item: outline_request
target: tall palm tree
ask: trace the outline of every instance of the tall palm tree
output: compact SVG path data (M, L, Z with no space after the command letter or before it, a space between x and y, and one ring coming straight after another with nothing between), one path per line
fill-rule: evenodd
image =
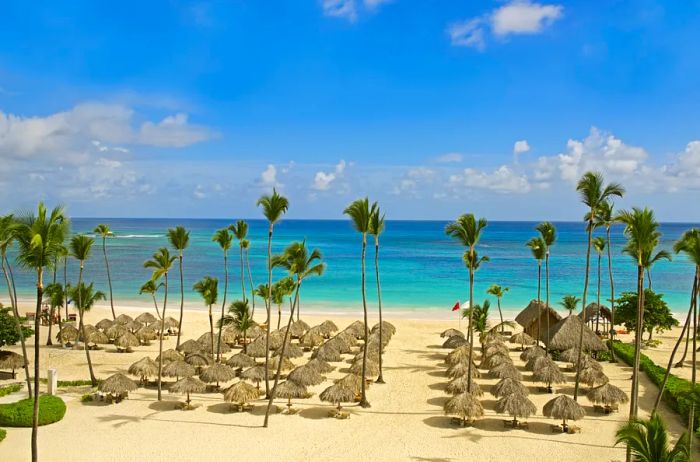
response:
M377 288L378 309L379 319L379 344L382 345L383 331L382 302L381 299L381 289L379 267L379 238L385 228L385 215L381 213L379 207L377 207L374 214L370 217L369 228L368 230L370 235L374 236L375 242L375 268ZM383 353L381 347L379 350L379 375L375 383L385 383L383 376L382 359Z
M45 301L49 304L50 310L50 318L52 318L53 314L57 309L60 315L60 309L65 302L65 291L63 287L60 283L53 283L46 286L44 291ZM52 321L49 324L48 336L46 344L48 346L52 345ZM59 321L59 334L61 331L61 326Z
M210 276L206 276L193 285L193 289L201 296L204 303L208 308L209 321L210 327L210 339L212 356L214 353L214 328L212 307L217 303L218 297L218 279Z
M163 345L163 340L165 329L164 321L166 316L166 312L168 296L168 275L177 256L171 256L169 250L163 247L153 254L151 259L144 262L144 268L153 269L152 280L156 285L160 278L164 278L164 299L162 308L161 325L159 340L158 382L158 390L157 397L158 401L162 401L162 385Z
M270 413L276 390L279 381L283 360L287 345L289 341L290 328L294 318L294 311L298 303L300 290L303 282L306 278L312 275L321 276L325 269L325 263L321 262L322 257L321 253L318 249L314 249L309 254L305 241L291 243L281 255L275 257L272 262L272 266L282 268L288 271L289 275L294 278L295 284L295 295L294 300L288 321L279 357L278 367L275 375L274 382L269 398L263 426L267 427Z
M599 307L599 313L600 315L601 289L601 265L603 253L605 252L606 246L606 239L600 236L598 236L593 239L593 247L597 255L597 300L596 302ZM600 316L598 315L596 318L595 331L597 335L598 332L599 324L598 324Z
M590 209L584 218L587 224L587 236L586 263L583 294L582 299L582 309L584 312L584 320L586 316L587 297L589 284L590 262L592 242L592 235L595 225L594 221L599 209L607 202L615 196L622 197L625 191L623 187L616 183L610 183L605 186L603 175L597 172L586 172L579 181L576 188L582 202ZM583 334L586 323L581 323L578 345L578 355L576 364L580 364L583 347ZM581 368L577 366L573 399L577 401L580 384L580 372Z
M189 238L190 232L181 226L176 226L178 227L168 229L167 232L168 239L171 245L178 253L179 267L181 300L180 301L180 313L178 325L178 333L176 343L176 349L179 347L180 343L182 328L184 308L184 279L183 262L184 250L189 246Z
M245 286L244 263L244 243L246 239L248 232L248 225L246 221L242 220L238 220L236 224L229 227L230 230L238 241L239 242L240 256L240 271L241 287L243 300L247 300Z
M277 329L280 329L281 325L282 312L281 307L285 300L285 297L289 296L294 293L295 285L294 280L290 277L285 277L273 284L271 295L272 295L271 304L275 304L278 309ZM267 290L266 285L263 289Z
M645 266L648 262L650 256L654 251L659 242L661 235L658 229L659 225L655 218L653 211L647 208L643 209L634 208L630 211L621 211L618 216L619 221L625 225L624 232L628 240L623 252L631 256L634 260L637 267L637 294L638 300L636 326L639 326L635 331L635 355L633 367L632 388L630 402L630 421L637 417L638 403L638 380L641 348L644 307L644 280Z
M594 225L597 227L604 227L606 234L607 261L608 265L608 271L610 283L610 311L611 315L609 332L611 348L610 347L611 357L610 362L617 362L615 356L615 352L612 347L612 343L614 339L614 328L615 324L614 320L615 312L615 290L612 259L612 252L611 229L616 222L616 218L613 212L613 202L609 200L601 203L598 208Z
M672 450L669 447L668 434L664 423L658 414L652 414L649 420L642 420L635 418L620 428L616 433L616 444L625 443L631 450L635 461L644 462L685 462L690 461L692 452L690 440L687 433L683 433Z
M463 258L469 269L469 306L473 308L474 304L473 292L475 267L479 262L476 251L476 247L481 237L482 232L487 225L487 220L483 218L478 219L472 214L463 214L454 222L448 224L445 229L446 234L454 238L467 249ZM470 345L468 363L467 393L471 393L472 387L472 362L473 340L472 329L473 317L470 313L468 324L468 333Z
M212 241L217 242L223 252L224 270L224 287L223 300L221 310L221 318L223 318L225 313L226 301L228 289L228 254L233 242L233 238L228 228L222 228L217 231L212 238ZM220 361L220 352L222 328L219 328L216 361Z
M11 271L9 262L7 258L7 253L9 249L13 244L17 224L13 215L0 216L0 262L5 279L16 328L19 335L23 358L23 367L25 371L25 378L27 385L27 389L30 399L32 396L32 388L29 370L29 361L27 352L25 339L21 325L17 302L16 294L13 294L13 283L10 278Z
M158 319L162 319L162 317L158 305L156 295L158 291L163 285L162 283L158 283L152 279L150 279L142 285L139 291L140 295L147 294L151 295L154 305Z
M43 278L45 269L50 269L55 260L55 255L59 252L69 231L69 222L65 215L62 207L56 207L49 212L42 201L38 205L36 215L29 213L19 218L15 232L16 240L19 246L19 253L17 260L21 266L35 272L37 293L34 335L34 372L32 434L31 438L32 462L38 461L38 449L37 440L38 436L40 351L39 345L40 331L40 314L43 295Z
M109 262L107 254L106 241L108 237L112 237L115 235L111 230L108 225L104 224L99 224L94 230L93 232L102 237L102 248L104 257L107 276L109 289L110 304L113 317L113 319L116 319L116 315L114 307L113 296L113 291L110 270Z
M76 306L79 311L83 313L90 311L96 302L102 300L106 300L106 295L101 291L95 291L93 282L88 285L82 282L79 285L69 288L68 292L71 298L76 301L77 305ZM88 340L85 335L83 339L84 344L87 348Z
M509 287L503 287L497 284L494 284L487 289L487 294L495 296L497 300L497 305L499 313L501 327L501 331L503 334L505 326L502 313L501 306L501 300L505 294L509 291Z
M550 251L551 247L555 244L557 236L556 226L550 222L544 222L539 224L536 228L543 240L546 246L545 261L545 305L549 310L550 304L549 267ZM547 346L549 343L550 317L547 315L546 323ZM545 350L548 352L548 345Z
M569 316L571 316L575 310L576 311L578 303L580 302L580 299L574 295L567 295L562 298L560 305L569 311Z
M542 262L545 258L546 254L546 242L540 237L533 237L526 244L530 249L533 256L537 262L538 273L537 294L538 313L537 332L536 340L537 344L542 340L541 327L541 276Z
M254 319L255 307L255 297L253 293L254 289L254 285L250 263L249 254L250 249L251 241L247 239L243 239L240 244L245 253L246 265L251 295L252 308L251 313L251 318Z
M371 216L377 212L377 205L375 201L370 208L368 198L359 199L350 204L343 212L350 217L354 227L362 236L361 269L361 292L363 305L364 321L364 341L366 345L369 336L368 319L366 296L366 269L365 264L366 258L367 236L370 226ZM361 395L360 406L366 408L371 406L366 397L366 385L365 381L366 373L366 364L367 348L363 348L363 355L361 389Z
M94 241L94 239L85 235L80 234L73 237L70 242L70 255L78 261L80 266L78 281L78 288L82 285L85 261L89 258ZM97 381L93 369L90 355L90 351L87 344L84 326L84 312L81 307L83 306L80 296L82 295L82 291L78 291L74 294L79 298L74 298L79 316L79 324L80 334L84 340L83 347L86 354L91 383L93 387L97 386Z
M267 270L268 268L268 281L267 283L268 295L264 298L266 303L266 343L265 366L265 383L266 397L270 397L269 378L269 342L271 318L272 286L272 241L274 226L282 217L287 211L289 207L289 202L287 198L281 195L273 187L273 193L270 195L262 195L257 202L257 206L263 207L263 214L268 221Z
M223 325L234 325L237 329L243 333L243 353L247 353L247 332L254 324L247 299L245 300L236 300L231 303L228 309L229 314L224 317L222 321Z

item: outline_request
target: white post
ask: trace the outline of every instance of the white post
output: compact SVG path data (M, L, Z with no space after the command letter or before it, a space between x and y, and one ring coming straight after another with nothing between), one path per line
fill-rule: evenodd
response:
M56 395L58 387L57 382L58 384L58 378L57 369L48 369L48 395Z

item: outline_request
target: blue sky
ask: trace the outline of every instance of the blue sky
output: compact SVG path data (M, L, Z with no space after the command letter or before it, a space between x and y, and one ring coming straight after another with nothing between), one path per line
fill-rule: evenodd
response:
M596 2L347 0L241 1L5 2L0 20L0 189L2 209L29 207L39 199L67 204L75 216L123 216L255 217L255 198L275 186L291 198L290 218L339 218L346 203L365 194L381 202L391 218L446 219L468 210L495 219L579 219L583 212L572 189L576 179L587 169L602 170L609 179L623 182L630 192L620 206L650 205L663 220L700 221L700 46L700 2Z

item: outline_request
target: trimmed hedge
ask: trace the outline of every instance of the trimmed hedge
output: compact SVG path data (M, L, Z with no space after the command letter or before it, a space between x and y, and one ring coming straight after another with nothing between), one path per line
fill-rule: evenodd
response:
M56 383L59 388L68 387L92 385L92 382L89 380L60 380ZM40 379L40 383L48 383L48 379ZM97 383L99 384L103 381L98 378Z
M0 425L7 427L31 427L33 414L33 399L24 399L18 402L7 404L0 404ZM59 421L64 417L66 410L66 406L62 399L58 397L49 395L41 395L39 398L39 426L46 425Z
M0 442L4 440L6 436L6 430L2 429L0 429Z
M692 385L690 381L677 377L671 373L668 378L662 399L675 411L679 413L687 423L692 401L689 395ZM642 353L640 356L640 370L645 372L651 381L659 387L661 386L666 372L665 368L657 365L648 357ZM627 364L633 367L635 350L634 345L628 344L624 344L616 340L612 345L617 356ZM700 410L696 405L695 418L695 422L696 434L700 435ZM696 394L700 394L700 384L695 385Z
M6 386L0 387L0 397L2 397L20 390L23 386L20 384L13 384Z

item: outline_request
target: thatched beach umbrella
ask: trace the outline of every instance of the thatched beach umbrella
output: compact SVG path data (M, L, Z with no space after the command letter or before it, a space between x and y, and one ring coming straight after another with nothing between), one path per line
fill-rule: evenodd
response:
M115 320L115 322L118 324L124 325L133 320L134 319L125 314L120 314Z
M75 342L79 338L79 334L78 330L74 327L70 325L64 325L61 330L56 336L59 341L64 344Z
M585 384L592 388L596 385L601 385L609 382L608 378L602 371L592 367L588 367L581 370L579 374L580 382Z
M605 351L607 348L597 335L587 326L586 326L578 316L574 315L570 315L552 326L544 339L549 343L549 348L555 350L565 350L578 347L581 329L583 326L583 349L587 351Z
M446 392L449 394L455 395L466 392L468 389L468 378L466 374L465 375L456 377L448 382L446 388ZM472 381L471 386L471 393L475 396L482 396L483 392L479 386L476 382Z
M441 333L440 336L442 338L449 338L454 336L458 336L463 338L466 336L463 332L453 328L449 328Z
M520 344L520 350L524 350L525 345L534 345L536 342L531 336L524 332L519 333L514 335L510 337L510 342L516 344Z
M308 324L303 321L299 320L292 323L290 327L290 336L293 338L298 338L305 334L310 328Z
M144 324L138 321L134 320L133 320L123 325L127 328L127 329L133 333L140 329L142 327L144 327Z
M300 345L305 349L309 350L319 345L323 344L324 340L325 340L322 334L318 332L314 331L309 331L302 336L300 340Z
M321 374L332 372L335 368L335 367L324 361L318 358L317 358L311 360L305 365L316 370Z
M379 373L379 365L375 362L368 359L365 363L365 377L376 377ZM362 361L355 361L351 366L349 371L353 374L358 375L362 375Z
M288 343L284 350L285 357L290 358L295 358L302 357L303 353L302 349L295 344ZM275 357L281 355L281 348L275 351L272 356Z
M579 356L578 352L578 348L570 348L561 352L559 356L559 360L569 362L573 364L577 361ZM582 356L583 357L587 356L585 351Z
M593 359L589 356L582 356L579 364L581 369L594 369L602 372L603 368L601 364L597 361ZM576 368L574 363L571 369L575 370Z
M95 345L102 344L109 344L110 342L109 338L103 331L96 330L87 335L87 343Z
M240 381L223 390L224 400L227 402L237 405L240 411L251 401L260 397L262 393L260 389L251 385L244 381Z
M503 363L489 370L488 374L492 377L502 379L508 378L513 379L518 381L522 380L522 376L519 370L513 364L507 363Z
M546 366L550 366L556 363L548 356L539 356L537 357L530 358L527 362L525 366L526 370L533 371L533 372L542 368Z
M527 361L533 357L542 356L546 356L546 352L545 349L538 345L534 345L524 350L520 355L520 360Z
M512 364L512 359L506 354L501 353L497 353L489 356L485 356L481 364L481 368L490 369L504 363Z
M270 333L269 340L269 346L270 350L276 350L282 347L284 340L284 333L279 330L277 330Z
M338 352L342 354L346 354L352 352L352 345L348 342L346 337L340 336L335 336L326 342L322 347L326 347L331 348Z
M462 425L466 425L467 421L472 421L484 415L484 411L482 406L477 397L472 394L466 392L454 396L445 403L444 408L445 414L450 415L458 415L461 419Z
M156 329L151 325L145 325L137 330L135 334L139 341L144 345L150 345L151 341L156 339L158 335Z
M108 328L105 332L110 339L116 339L128 333L128 330L123 324L115 323Z
M326 378L315 369L306 365L295 368L287 375L287 380L297 383L303 386L313 386L321 384Z
M136 336L130 332L125 333L115 340L115 346L117 347L117 351L122 352L130 352L132 347L139 346L140 342Z
M164 321L165 327L167 329L173 330L177 330L179 327L179 321L174 318L169 316L170 317L166 317Z
M552 384L560 384L566 382L566 378L557 365L553 363L549 365L544 366L537 370L533 372L533 379L537 381L545 383L547 387L547 390L550 394L552 391Z
M186 404L185 409L191 409L190 402L191 404L190 393L200 393L206 391L206 384L200 380L194 377L186 377L179 380L170 386L169 392L172 393L186 394Z
M226 365L236 368L252 367L256 365L255 360L250 356L244 353L240 352L233 355L226 361Z
M158 371L158 364L149 357L145 357L140 360L134 363L129 367L128 372L130 374L139 377L142 383L146 384L149 377L157 375Z
M264 366L255 366L245 370L240 374L243 379L251 381L255 383L258 389L261 381L265 379L265 371Z
M114 324L114 320L107 319L105 318L98 322L95 326L96 328L100 330L105 331Z
M382 335L387 335L387 333L389 337L393 336L396 332L396 329L394 325L389 322L385 320L381 322L382 330ZM379 330L380 323L377 323L372 327L370 332L373 333L378 332Z
M260 325L255 324L250 328L248 329L246 333L249 338L254 339L266 332L259 326Z
M342 361L342 356L332 345L328 345L327 342L312 353L311 358L314 359L319 359L326 362L337 362Z
M191 339L189 339L179 345L176 349L180 352L184 354L199 353L203 351L202 343Z
M185 362L195 367L199 371L203 367L207 366L211 363L210 359L206 356L200 353L192 353L185 356Z
M173 349L170 349L163 351L162 355L163 357L163 361L171 361L184 360L184 356L175 350ZM154 360L157 362L160 360L160 355Z
M229 344L234 345L236 344L239 337L242 337L242 332L235 326L229 326L222 330L222 342ZM247 337L247 332L246 335Z
M266 354L267 348L266 350L265 339L260 337L247 345L246 350L246 354L252 357L257 358L264 358Z
M525 395L515 392L501 397L496 403L495 410L499 413L505 413L511 415L513 418L512 426L516 427L518 424L517 418L522 417L526 418L536 413L537 409L535 405Z
M351 388L345 385L336 383L325 389L319 396L321 401L337 404L337 411L339 412L342 410L341 403L346 402L353 402L357 393Z
M12 379L16 379L16 374L15 370L18 369L23 368L25 363L23 356L20 355L14 352L6 351L0 351L0 369L7 370L11 370Z
M176 377L177 380L182 377L190 377L195 375L196 371L194 367L183 360L176 360L170 362L163 367L162 374L168 377Z
M452 378L464 376L468 374L470 369L467 364L463 362L459 362L451 366L447 370L447 375ZM472 379L480 377L480 373L476 367L472 367L471 370Z
M490 356L496 354L502 354L508 356L510 351L506 345L502 343L493 343L485 346L483 353L484 357Z
M362 380L360 376L352 374L348 374L340 379L335 380L335 383L348 388L358 393L360 392Z
M290 359L286 358L282 358L282 366L281 371L289 371L295 368L295 366ZM270 359L269 364L269 370L275 374L279 365L280 357L275 357Z
M220 382L227 382L233 380L236 375L234 370L230 367L221 363L214 363L203 371L199 376L202 381L206 383L216 383L217 388Z
M602 384L604 385L593 388L588 392L587 396L590 401L596 404L600 404L604 405L607 412L609 412L613 406L626 403L629 401L628 395L621 389L609 383Z
M356 337L354 338L360 339L364 337L364 330L365 326L363 322L362 322L358 320L351 323L347 328L346 326L345 331L350 333Z
M282 398L286 398L288 401L287 405L289 413L292 413L292 408L291 399L309 398L310 394L303 385L287 380L278 384L274 392L275 397Z
M98 389L100 392L109 394L117 397L128 396L128 393L137 389L138 385L132 380L121 373L117 373L109 377L99 384Z
M459 362L464 362L468 361L470 348L468 344L456 348L447 355L445 359L445 363L449 366L455 364Z
M453 336L449 338L442 344L442 348L449 348L451 349L459 347L464 345L468 345L468 341L463 337L457 336Z
M339 330L337 326L334 322L330 320L325 320L327 321L324 321L319 325L320 331L324 336L329 336L338 331Z
M524 396L528 396L529 392L528 388L524 386L521 382L512 378L503 378L493 386L491 390L491 394L497 398L501 398L510 394L514 393L518 393Z
M568 432L567 420L579 420L583 418L585 414L584 409L575 401L571 398L565 395L559 395L545 404L543 408L543 415L553 418L562 419L562 427L564 432Z
M213 351L211 342L207 343L200 343L202 351L211 354L216 354L220 350L221 353L227 353L231 351L231 347L222 340L221 345L219 350L219 344L218 337L214 339L213 346Z
M369 361L379 362L379 351L377 350L371 349L369 350L368 350L366 359ZM362 352L357 353L350 362L355 363L359 361L363 361L364 353L364 352L360 351Z
M135 318L135 320L145 325L148 325L157 321L157 318L149 312L144 312Z

